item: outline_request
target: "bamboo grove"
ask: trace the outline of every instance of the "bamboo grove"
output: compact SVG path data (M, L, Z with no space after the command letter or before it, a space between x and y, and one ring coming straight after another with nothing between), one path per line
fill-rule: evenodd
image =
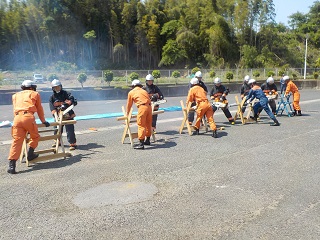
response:
M298 13L292 14L288 25L274 22L275 8L273 0L119 0L0 0L0 70L39 69L52 66L59 61L73 64L79 69L144 69L197 67L216 68L224 68L291 67L302 67L304 62L305 42L308 37L308 67L320 67L320 1L315 1L306 14Z

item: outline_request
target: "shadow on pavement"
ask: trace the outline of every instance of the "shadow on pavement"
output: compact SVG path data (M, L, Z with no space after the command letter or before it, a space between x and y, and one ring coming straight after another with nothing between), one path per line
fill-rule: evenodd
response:
M89 143L85 145L78 145L77 148L79 150L87 150L87 151L98 148L105 148L105 146L104 145L100 145L96 143Z
M47 169L63 168L64 167L69 166L75 163L79 162L84 159L89 158L88 156L89 156L95 153L89 153L87 154L79 154L75 156L71 156L71 157L65 159L49 160L46 162L38 162L33 165L32 164L28 170L26 170L18 171L18 175L20 173L25 173L38 170Z

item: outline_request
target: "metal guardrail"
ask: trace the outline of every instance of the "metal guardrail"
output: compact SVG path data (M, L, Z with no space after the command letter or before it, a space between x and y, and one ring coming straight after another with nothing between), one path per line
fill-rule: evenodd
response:
M245 75L255 76L256 73L259 73L260 77L253 77L259 80L265 80L270 72L273 72L276 79L280 79L279 73L282 69L278 68L248 69L234 68L236 69L201 69L204 81L208 82L213 80L210 77L210 72L214 71L216 77L220 77L224 83L242 81ZM171 84L188 83L190 78L193 77L191 69L169 69L165 70L160 70L160 78L154 81L158 84ZM33 80L33 73L25 71L5 71L0 73L0 86L18 86L26 79ZM114 78L110 86L128 85L131 81L130 74L134 72L138 74L140 79L144 79L147 74L152 74L153 70L112 70ZM88 79L90 78L96 80L97 86L109 85L103 81L103 70L89 70L84 72L88 75ZM65 82L71 80L76 80L78 75L84 71L70 71L66 72L57 73L57 75L62 82ZM297 75L297 79L303 79L304 68L291 68L283 74L291 76L293 74ZM320 71L320 69L314 68L307 68L307 79L314 79L313 74L315 72ZM180 78L173 78L172 73L177 70L180 74ZM230 72L233 74L233 79L228 80L225 75ZM43 76L47 76L52 72L40 72ZM44 83L48 83L46 80Z

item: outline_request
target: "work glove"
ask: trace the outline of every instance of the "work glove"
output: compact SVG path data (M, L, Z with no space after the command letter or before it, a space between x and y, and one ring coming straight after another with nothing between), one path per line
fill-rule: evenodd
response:
M223 101L227 99L225 98L227 97L223 96L221 98L220 96L220 101Z
M251 102L249 98L247 101L246 99L246 104L251 104L249 103Z
M46 121L41 123L43 124L47 127L51 126L50 125L50 123Z

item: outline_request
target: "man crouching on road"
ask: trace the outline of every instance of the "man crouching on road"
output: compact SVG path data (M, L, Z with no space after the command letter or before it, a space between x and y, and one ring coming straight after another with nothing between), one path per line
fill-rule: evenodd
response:
M134 147L134 149L144 149L144 145L150 145L150 140L152 125L152 114L151 101L149 96L147 92L142 87L142 85L138 79L134 79L136 80L133 80L131 85L132 89L128 94L128 96L126 110L127 115L129 115L133 102L135 103L138 109L137 119L138 131L138 138L140 142L138 146Z
M192 86L189 91L187 99L187 107L190 101L191 102L196 102L197 110L196 109L197 117L195 125L195 130L193 134L194 135L199 135L199 130L201 122L201 120L205 114L206 118L207 116L207 120L213 132L212 137L217 138L217 130L216 125L213 118L213 110L207 98L207 93L199 84L199 80L196 78L192 78L190 82Z

